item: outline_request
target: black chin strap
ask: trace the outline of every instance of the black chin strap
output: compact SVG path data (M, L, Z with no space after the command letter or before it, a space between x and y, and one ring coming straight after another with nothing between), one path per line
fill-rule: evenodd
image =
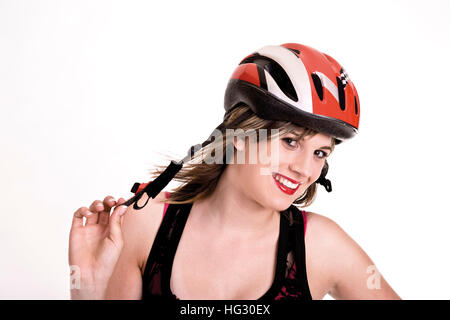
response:
M181 169L183 165L183 162L177 162L172 160L168 167L166 168L164 172L159 175L156 179L147 184L145 188L121 205L130 206L132 203L135 210L139 210L146 206L150 198L155 198L161 191L173 178ZM138 202L145 192L148 196L146 201L142 206L138 206L137 202ZM131 191L136 190L136 188L139 184L136 182Z
M324 175L321 175L317 181L315 182L318 183L325 187L325 188L327 192L331 192L332 191L332 187L331 182L328 178L327 180Z

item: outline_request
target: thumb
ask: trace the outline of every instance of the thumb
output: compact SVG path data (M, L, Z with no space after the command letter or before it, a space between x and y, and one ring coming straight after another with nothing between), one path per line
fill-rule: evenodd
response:
M110 234L111 239L115 242L119 243L122 239L121 225L122 217L125 213L126 212L128 207L124 205L120 205L120 199L119 201L119 205L116 206L113 211L109 220Z

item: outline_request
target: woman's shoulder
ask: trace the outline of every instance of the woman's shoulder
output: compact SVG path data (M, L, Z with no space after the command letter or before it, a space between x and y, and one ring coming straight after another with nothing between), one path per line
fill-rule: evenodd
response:
M340 225L330 218L314 212L306 212L308 220L308 228L305 235L305 242L307 254L311 259L310 264L319 265L327 270L321 270L330 276L330 281L336 282L336 278L341 277L344 272L353 266L361 266L366 268L373 263L369 257L359 245L356 241L352 239L350 235L346 233Z
M324 283L323 288L327 289L329 294L336 299L398 299L400 298L392 289L378 272L373 261L357 242L350 237L336 222L329 218L313 212L306 212L309 220L308 226L309 230L306 235L305 240L307 263L308 277L317 281ZM374 290L368 285L368 281L375 277L379 277L381 290Z
M344 230L339 224L329 217L313 212L308 211L306 214L308 221L308 223L305 235L305 241L306 249L310 256L320 263L335 268L345 260L350 261L359 257L365 256L365 254L358 244ZM342 259L342 257L346 257L346 259Z
M339 224L332 219L324 215L314 212L308 211L304 211L304 215L306 215L307 225L306 236L314 240L315 243L319 243L323 246L327 245L328 246L334 247L339 244L344 245L349 245L353 241L347 233L343 229Z
M145 264L149 251L152 246L158 230L162 221L165 206L166 192L162 191L154 198L150 198L144 207L140 209L134 209L132 205L128 207L126 213L123 218L122 225L122 229L124 240L124 249L128 250L133 256L135 256L141 268L142 269ZM138 202L139 205L144 204L148 196L145 194Z
M313 224L311 225L315 228L334 228L339 227L337 223L330 218L318 213L304 210L303 213L306 218L308 222L308 224Z

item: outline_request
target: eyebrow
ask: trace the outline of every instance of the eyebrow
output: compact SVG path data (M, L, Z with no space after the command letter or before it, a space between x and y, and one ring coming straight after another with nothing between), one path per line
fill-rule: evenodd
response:
M287 133L290 133L298 137L302 136L300 135L302 134L295 132L297 131L292 131ZM332 150L331 146L323 146L318 149L327 149L331 151L332 151Z

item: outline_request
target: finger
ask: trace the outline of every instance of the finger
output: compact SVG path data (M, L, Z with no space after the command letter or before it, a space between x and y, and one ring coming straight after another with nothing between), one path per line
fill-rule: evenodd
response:
M116 203L115 199L111 196L106 196L103 201L103 205L104 209L99 214L98 220L98 224L100 224L107 225L109 222L109 218L111 210L111 209Z
M86 225L91 224L97 224L98 222L98 217L100 212L104 210L103 205L101 201L100 200L96 200L90 205L89 209L93 214L87 217L86 224Z
M120 206L127 201L123 198L119 198L119 201L118 199L116 207Z
M112 240L118 243L122 240L121 225L121 218L126 212L128 208L127 206L126 206L119 205L115 207L113 212L110 217L109 221L110 231L110 236ZM126 201L122 198L117 202L120 204L125 202Z
M116 205L116 202L113 196L106 196L103 201L103 204L105 208L105 212L106 211L110 212L111 208L115 205Z
M89 209L85 207L82 207L75 211L75 212L73 216L72 225L72 227L83 227L83 217L87 218L86 219L91 215L93 214Z

